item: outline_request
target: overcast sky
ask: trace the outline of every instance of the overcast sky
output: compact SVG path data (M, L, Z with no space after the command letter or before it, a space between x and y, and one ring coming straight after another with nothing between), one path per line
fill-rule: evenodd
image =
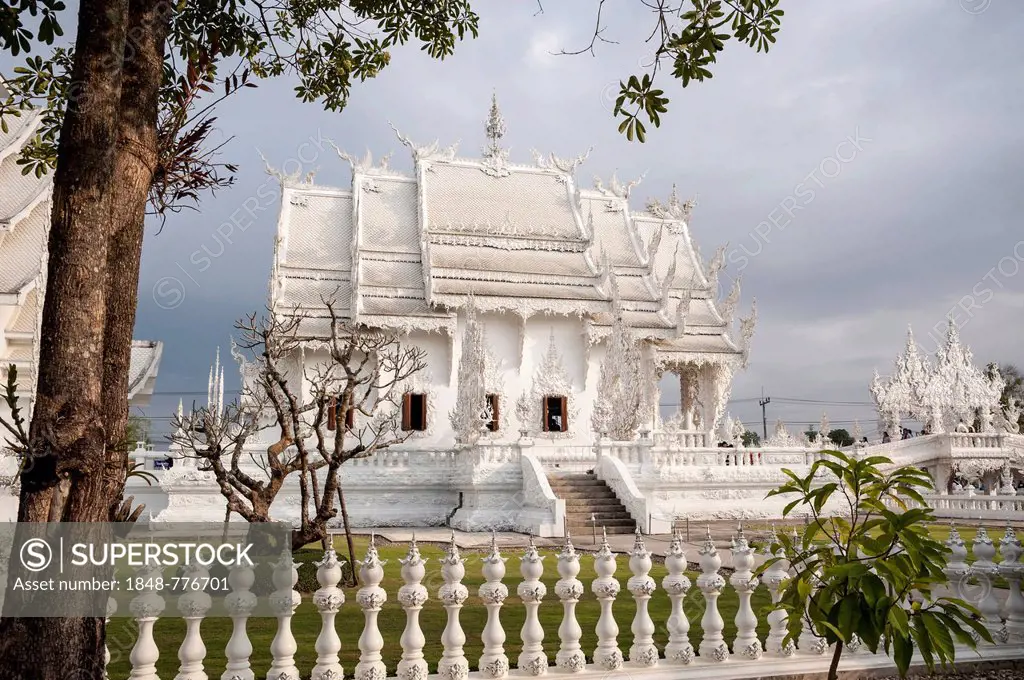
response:
M551 55L589 42L596 0L548 0L540 16L535 2L479 2L480 38L460 45L454 58L435 63L416 49L399 49L380 78L355 86L349 108L337 115L295 100L289 79L265 82L222 106L218 122L226 138L225 159L241 164L237 185L146 234L136 337L163 340L165 349L152 416L165 416L181 396L202 399L215 347L227 349L234 319L265 304L278 204L256 198L260 212L251 221L242 207L268 181L258 151L278 167L304 159L321 184L348 185L348 166L329 150L321 152L310 142L329 137L351 152L394 153L393 166L411 168L409 153L396 139L387 121L418 142L461 140L461 153L475 155L484 140L483 123L492 90L496 92L506 121L513 160L529 162L531 148L568 157L595 148L577 176L587 186L594 177L646 178L633 191L635 210L649 197L666 198L674 182L683 196L700 196L690 229L706 258L729 242L724 289L743 273L743 315L756 295L760 316L748 370L736 378L730 410L750 427L760 421L760 389L774 398L768 410L769 428L778 416L800 425L818 421L824 407L833 422L861 418L867 430L875 424L867 386L875 366L886 374L911 322L928 352L951 309L978 361L1024 362L1024 226L1024 125L1024 4L1009 0L789 1L777 45L766 55L732 44L715 68L713 80L684 89L665 79L671 110L645 144L630 143L617 133L611 109L618 82L648 62L651 17L636 0L608 3L606 36L619 44L599 45L596 57ZM848 403L824 405L783 403L783 397ZM232 212L243 226L224 238ZM237 373L229 366L228 388L237 388Z

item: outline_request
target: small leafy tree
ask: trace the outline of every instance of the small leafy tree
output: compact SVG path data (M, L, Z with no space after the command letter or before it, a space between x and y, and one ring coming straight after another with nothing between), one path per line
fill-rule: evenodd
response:
M828 438L831 442L841 447L851 446L855 441L848 431L844 428L829 430Z
M954 639L974 649L977 636L991 643L990 633L975 618L979 612L962 600L932 595L934 589L943 590L946 580L947 548L928 533L933 511L924 504L921 494L933 489L929 474L914 466L891 467L893 461L882 456L852 457L838 451L828 451L828 457L815 462L804 477L786 469L782 470L791 480L770 492L767 497L786 495L796 497L784 508L784 517L797 507L813 516L802 536L780 537L771 549L777 555L761 566L760 573L782 558L790 562L796 572L784 585L779 605L787 614L788 630L784 645L796 638L805 625L834 648L828 679L835 680L842 651L856 637L874 654L881 645L893 659L902 677L906 675L915 646L931 671L938 661L943 666L954 661ZM822 513L830 502L844 503L847 515L825 517ZM909 500L923 507L908 507Z
M742 443L744 447L755 447L761 445L761 438L758 433L747 429L742 436Z

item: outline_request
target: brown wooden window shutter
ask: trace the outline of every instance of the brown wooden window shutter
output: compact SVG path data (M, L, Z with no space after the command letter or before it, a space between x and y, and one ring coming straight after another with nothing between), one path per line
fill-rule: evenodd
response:
M336 418L337 400L335 397L331 397L328 403L327 424L327 429L331 431L336 430Z
M567 398L563 396L560 399L561 431L566 433L568 423Z
M422 394L420 401L420 417L419 424L421 430L426 430L428 427L427 417L428 419L428 403L427 405L428 398L426 394Z
M402 430L407 431L412 429L411 425L412 415L411 405L412 403L412 397L411 393L406 393L403 395L402 406Z
M549 404L547 396L542 397L542 431L549 432Z
M488 429L493 432L497 432L500 427L500 397L496 394L488 394L487 398L491 411L491 420L488 425Z

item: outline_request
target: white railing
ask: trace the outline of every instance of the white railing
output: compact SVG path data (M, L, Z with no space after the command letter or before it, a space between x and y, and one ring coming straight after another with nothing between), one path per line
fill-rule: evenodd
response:
M287 552L275 566L270 604L277 621L269 668L253 668L247 623L257 603L252 567L236 567L228 578L233 590L224 603L233 623L230 641L203 641L201 623L210 610L210 596L192 592L181 595L175 604L185 618L187 631L178 649L159 648L153 629L168 603L154 591L140 593L129 605L139 631L130 654L133 680L158 680L155 666L161 655L176 655L180 662L179 678L204 678L209 646L223 650L228 662L222 678L290 680L336 680L346 676L338 658L343 646L336 630L338 617L363 629L358 639L359 661L353 670L356 680L379 680L392 675L407 680L456 680L469 678L472 665L481 669L476 677L494 679L543 675L554 664L559 675L586 673L606 677L615 670L628 677L748 678L823 673L832 657L824 640L807 631L794 643L783 644L787 625L785 613L778 609L767 615L764 640L757 633L760 611L751 604L752 593L764 587L774 603L788 574L784 562L775 563L759 581L751 578L755 552L741 535L732 552L734 571L728 581L719 573L723 561L709 538L696 555L687 555L677 537L665 555L666 576L658 583L651 577L652 559L639 535L627 559L631 574L622 593L621 566L605 541L593 558L583 558L568 542L557 557L558 580L551 595L542 581L546 568L532 542L520 559L520 578L506 578L504 559L494 544L479 568L485 582L473 594L462 582L468 568L453 540L440 564L440 582L426 579L425 561L413 541L398 570L404 585L391 594L381 586L386 570L393 572L398 565L382 563L372 538L359 570L361 587L350 604L339 586L342 575L341 562L332 549L317 564L318 591L311 597L319 618L315 667L299 669L295 657L300 645L293 632L293 619L302 597L293 589L298 579L297 566ZM981 528L971 547L975 560L967 565L967 548L955 533L951 538L948 592L974 603L996 643L979 642L978 655L958 647L957 662L1024 658L1024 600L1019 592L1022 573L1020 544L1010 532L998 543L1002 561L995 564L996 547ZM601 610L595 627L596 647L585 649L576 607L588 590L579 576L584 569ZM692 585L685 572L689 557L699 562L701 572L696 582L704 608L699 636L691 631L685 600ZM888 657L852 647L845 652L839 671L894 667ZM738 595L734 637L724 639L725 622L717 601L728 588ZM420 612L431 598L438 598L446 613L444 630L420 624ZM486 608L486 626L467 632L459 620L465 607ZM380 616L403 617L405 628L399 640L384 638ZM512 607L523 608L525 621L519 631L505 631L500 614ZM672 614L665 620L654 621L648 604L654 598L669 598ZM463 649L469 635L482 642L482 657L470 660ZM541 624L540 609L556 610L560 623L556 630ZM391 645L401 648L401 659L394 668L385 663L382 653ZM518 659L510 658L503 647L508 635L522 642ZM439 657L425 658L426 640L441 640L443 650ZM667 646L659 649L652 635L661 625L668 631ZM160 575L159 568L143 567L138 573L145 583ZM385 603L394 596L404 612L382 612ZM518 602L507 600L512 579L518 580ZM1010 584L1007 590L992 587L999 575ZM429 676L429 666L436 662L438 674ZM977 583L966 588L966 575ZM388 621L385 630L393 630L395 621Z
M1024 520L1024 496L1004 495L932 494L923 497L928 506L932 508L936 516L946 518L983 519L1002 520Z
M689 448L708 448L714 446L716 442L712 442L710 434L704 431L688 430L666 430L654 432L654 441L656 445Z
M1006 435L1002 433L950 433L951 448L1003 448Z

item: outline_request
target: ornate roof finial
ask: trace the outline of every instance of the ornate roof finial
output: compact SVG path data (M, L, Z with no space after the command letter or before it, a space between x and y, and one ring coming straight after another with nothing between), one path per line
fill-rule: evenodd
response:
M485 127L486 134L490 151L500 149L499 143L507 130L503 116L501 114L496 97L496 93L492 93L492 98L491 105Z
M485 130L488 142L483 151L482 169L485 174L494 177L506 177L511 173L507 166L508 160L508 150L501 147L500 142L506 131L505 123L497 104L496 94L492 94L492 103L485 126Z

